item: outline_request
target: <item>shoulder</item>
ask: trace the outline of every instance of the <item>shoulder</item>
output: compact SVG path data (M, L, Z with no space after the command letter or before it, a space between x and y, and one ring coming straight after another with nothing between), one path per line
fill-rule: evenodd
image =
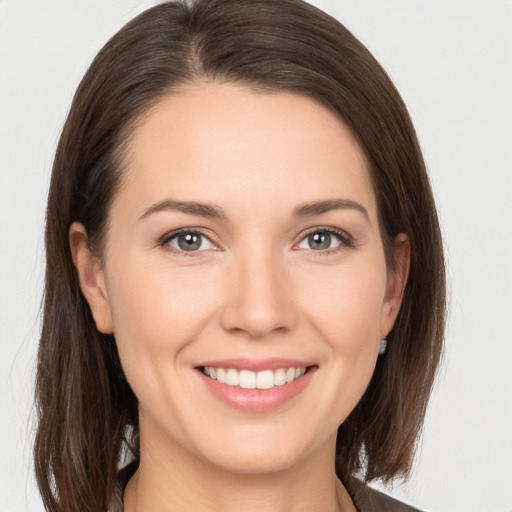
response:
M412 506L397 500L362 483L358 483L354 488L352 497L359 512L421 512L420 510Z

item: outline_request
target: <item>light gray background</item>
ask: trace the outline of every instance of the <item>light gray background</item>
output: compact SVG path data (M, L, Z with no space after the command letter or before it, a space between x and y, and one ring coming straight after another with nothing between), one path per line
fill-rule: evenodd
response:
M314 3L342 20L370 49L390 73L410 109L429 165L445 235L451 290L451 314L448 331L446 361L431 404L413 478L405 486L395 486L392 493L430 512L512 512L512 200L512 0L319 0ZM39 328L38 312L44 275L43 234L45 199L56 142L75 88L92 58L109 37L129 19L155 2L136 0L0 0L0 411L0 512L42 512L42 508L31 476L32 400L35 355Z

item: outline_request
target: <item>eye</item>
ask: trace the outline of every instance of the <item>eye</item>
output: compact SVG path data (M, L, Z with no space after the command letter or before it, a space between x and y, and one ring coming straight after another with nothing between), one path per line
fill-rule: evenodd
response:
M217 248L205 234L197 230L184 229L179 231L170 233L164 236L161 240L161 245L168 247L177 252L196 252L215 249Z
M352 237L345 232L340 230L336 230L332 228L317 228L314 230L309 232L299 243L297 247L300 249L312 250L318 252L327 252L329 253L341 246L349 247L353 247L354 243Z

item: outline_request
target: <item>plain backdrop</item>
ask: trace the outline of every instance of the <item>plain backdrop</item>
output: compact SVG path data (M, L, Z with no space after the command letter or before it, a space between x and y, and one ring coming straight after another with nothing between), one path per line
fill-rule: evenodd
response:
M338 18L368 46L392 77L410 109L428 163L445 236L451 294L451 306L445 362L430 406L413 478L387 491L429 512L512 512L512 12L512 0L326 0L313 2ZM53 154L74 90L92 58L111 35L141 10L157 2L138 0L0 0L0 475L0 512L39 512L43 510L32 478L31 449L33 434L32 400L35 356L39 330L39 312L44 274L43 236L45 203Z

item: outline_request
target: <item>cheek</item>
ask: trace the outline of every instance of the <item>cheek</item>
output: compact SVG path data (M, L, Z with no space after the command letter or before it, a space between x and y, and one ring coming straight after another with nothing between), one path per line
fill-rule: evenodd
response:
M372 276L366 272L360 273L353 270L349 273L339 276L331 281L328 293L321 293L317 291L309 296L309 322L320 336L327 348L323 353L323 363L330 381L318 402L325 412L325 418L329 419L333 431L345 420L361 399L373 375L377 359L377 347L380 340L380 317L385 289L385 281L378 272Z
M167 268L124 261L111 274L111 286L109 286L109 295L114 325L114 333L123 366L127 374L145 373L147 378L155 373L155 368L164 363L178 365L183 349L198 336L209 314L208 309L213 302L211 281L212 275L208 276L198 270L176 271L172 272Z
M310 272L308 281L315 284L301 291L302 303L310 318L310 322L320 330L333 349L356 353L370 344L371 349L374 345L370 342L376 342L380 337L380 324L386 287L386 274L385 265L377 266L367 265L353 265L341 266L330 272Z
M380 338L381 317L386 288L386 269L384 261L372 259L372 264L343 265L330 269L330 273L310 271L308 280L315 285L301 291L303 309L308 317L308 323L325 345L322 362L330 381L318 402L332 421L331 427L335 429L344 421L362 397L372 377L377 359L377 349Z

